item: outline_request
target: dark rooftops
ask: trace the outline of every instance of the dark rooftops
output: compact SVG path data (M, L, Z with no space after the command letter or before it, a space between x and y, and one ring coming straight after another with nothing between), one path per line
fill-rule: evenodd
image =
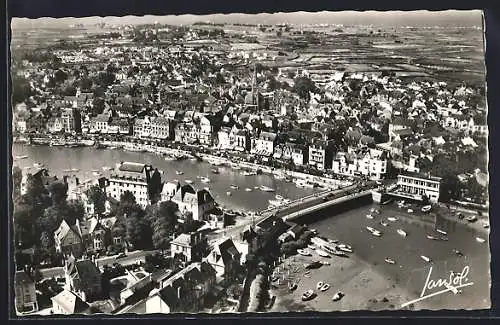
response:
M34 282L32 278L24 271L17 271L15 275L15 284L18 285L22 285L33 284Z
M400 176L406 176L416 178L425 179L438 182L442 180L441 179L440 177L431 176L430 174L426 174L413 172L406 171L401 173L400 172Z
M146 166L145 164L132 162L124 162L120 165L119 170L122 171L131 172L142 173L144 169Z

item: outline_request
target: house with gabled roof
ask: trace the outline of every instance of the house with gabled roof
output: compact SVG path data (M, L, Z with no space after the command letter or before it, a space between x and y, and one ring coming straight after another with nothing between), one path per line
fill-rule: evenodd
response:
M77 260L71 256L65 261L64 271L65 275L65 289L73 292L77 295L84 301L90 301L100 296L102 292L101 273L98 267L92 261L87 259L81 260Z
M82 256L82 255L85 250L82 233L78 219L74 225L70 225L66 220L63 220L60 225L58 229L54 232L54 236L55 246L56 252L61 253L65 255L72 255L78 257Z
M24 313L38 311L37 293L36 295L35 283L31 277L24 271L16 271L15 276L15 303L16 311L21 314Z
M205 189L199 190L195 190L191 185L187 184L182 186L181 186L174 196L171 200L178 205L179 211L186 216L190 213L193 220L204 220L206 214L215 208L215 201L210 192Z
M68 290L64 290L55 296L51 298L52 302L52 310L54 314L70 315L75 314L90 314L90 305L74 293Z
M206 261L215 269L218 282L229 282L239 275L240 269L241 252L239 252L231 238L226 238L215 244L214 248L206 258Z

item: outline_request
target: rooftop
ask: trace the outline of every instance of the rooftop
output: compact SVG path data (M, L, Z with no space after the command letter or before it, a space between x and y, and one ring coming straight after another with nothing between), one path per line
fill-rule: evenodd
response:
M406 172L402 172L399 176L405 176L414 178L425 179L433 181L440 182L442 178L433 176L429 175L431 174L427 174L412 172L404 171Z

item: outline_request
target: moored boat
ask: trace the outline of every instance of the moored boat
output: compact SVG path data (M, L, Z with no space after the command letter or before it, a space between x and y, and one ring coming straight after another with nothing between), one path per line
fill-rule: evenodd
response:
M388 223L384 221L381 221L380 224L385 227L389 226L388 225Z
M424 261L428 262L431 262L431 259L429 257L422 255L420 256Z
M201 180L201 182L205 183L209 183L211 180L207 177L203 177L199 180Z
M436 231L444 235L447 235L447 232L443 230L439 229L436 229Z
M316 286L317 289L319 290L324 284L324 282L323 281L319 281Z
M324 257L330 257L330 255L326 252L320 249L316 249L315 251L319 256Z
M331 286L327 283L325 283L318 289L322 292L323 292L327 291L330 287Z
M288 287L289 291L293 291L297 289L298 286L296 282L292 282L288 284Z
M392 259L387 257L386 259L385 257L385 262L389 264L395 264L395 261Z
M407 212L409 213L413 213L413 209L408 209Z
M311 252L307 249L297 249L297 253L304 256L310 256L311 254Z
M430 211L432 207L431 205L426 205L422 207L421 210L421 211L425 213Z
M245 191L247 192L251 192L254 190L251 188L245 188Z
M175 171L176 175L182 175L185 173L182 171L176 171L176 173Z
M339 291L332 297L333 302L334 301L338 301L342 299L345 294L343 292Z
M238 190L239 188L240 187L234 184L231 184L230 187L231 189Z
M244 176L253 176L258 174L256 172L248 171L244 171L240 174Z
M405 237L407 236L407 233L402 229L397 229L397 233L402 236Z
M469 222L473 222L477 221L477 217L475 216L470 216L465 219Z
M388 217L387 220L393 222L395 222L399 220L399 218L395 217Z
M485 239L480 237L476 237L476 241L480 243L484 243L486 240Z
M366 218L370 219L374 219L374 218L371 214L367 214L366 217Z
M272 188L262 185L260 188L262 191L268 192L272 192L276 191Z
M315 295L314 291L312 290L307 290L307 291L303 293L301 298L303 301L307 301L313 299Z

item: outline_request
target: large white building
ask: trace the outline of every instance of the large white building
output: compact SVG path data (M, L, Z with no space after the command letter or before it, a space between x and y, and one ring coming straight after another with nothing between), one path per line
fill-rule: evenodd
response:
M347 153L338 153L334 160L333 159L332 169L334 173L339 174L353 176L358 176L362 175L374 180L378 180L383 179L387 172L388 160L387 153L381 150L373 149L364 149L360 150L351 150Z
M413 173L406 172L406 173L398 175L397 187L397 191L414 196L417 199L422 199L425 195L431 203L437 203L439 199L440 191L440 184L441 178L428 175Z
M161 176L158 170L149 165L131 162L122 162L117 165L116 171L109 178L106 191L108 196L118 200L124 192L129 191L134 195L137 203L143 207L146 207L150 202L150 198L157 193L159 195L161 191ZM149 192L153 190L153 194Z

